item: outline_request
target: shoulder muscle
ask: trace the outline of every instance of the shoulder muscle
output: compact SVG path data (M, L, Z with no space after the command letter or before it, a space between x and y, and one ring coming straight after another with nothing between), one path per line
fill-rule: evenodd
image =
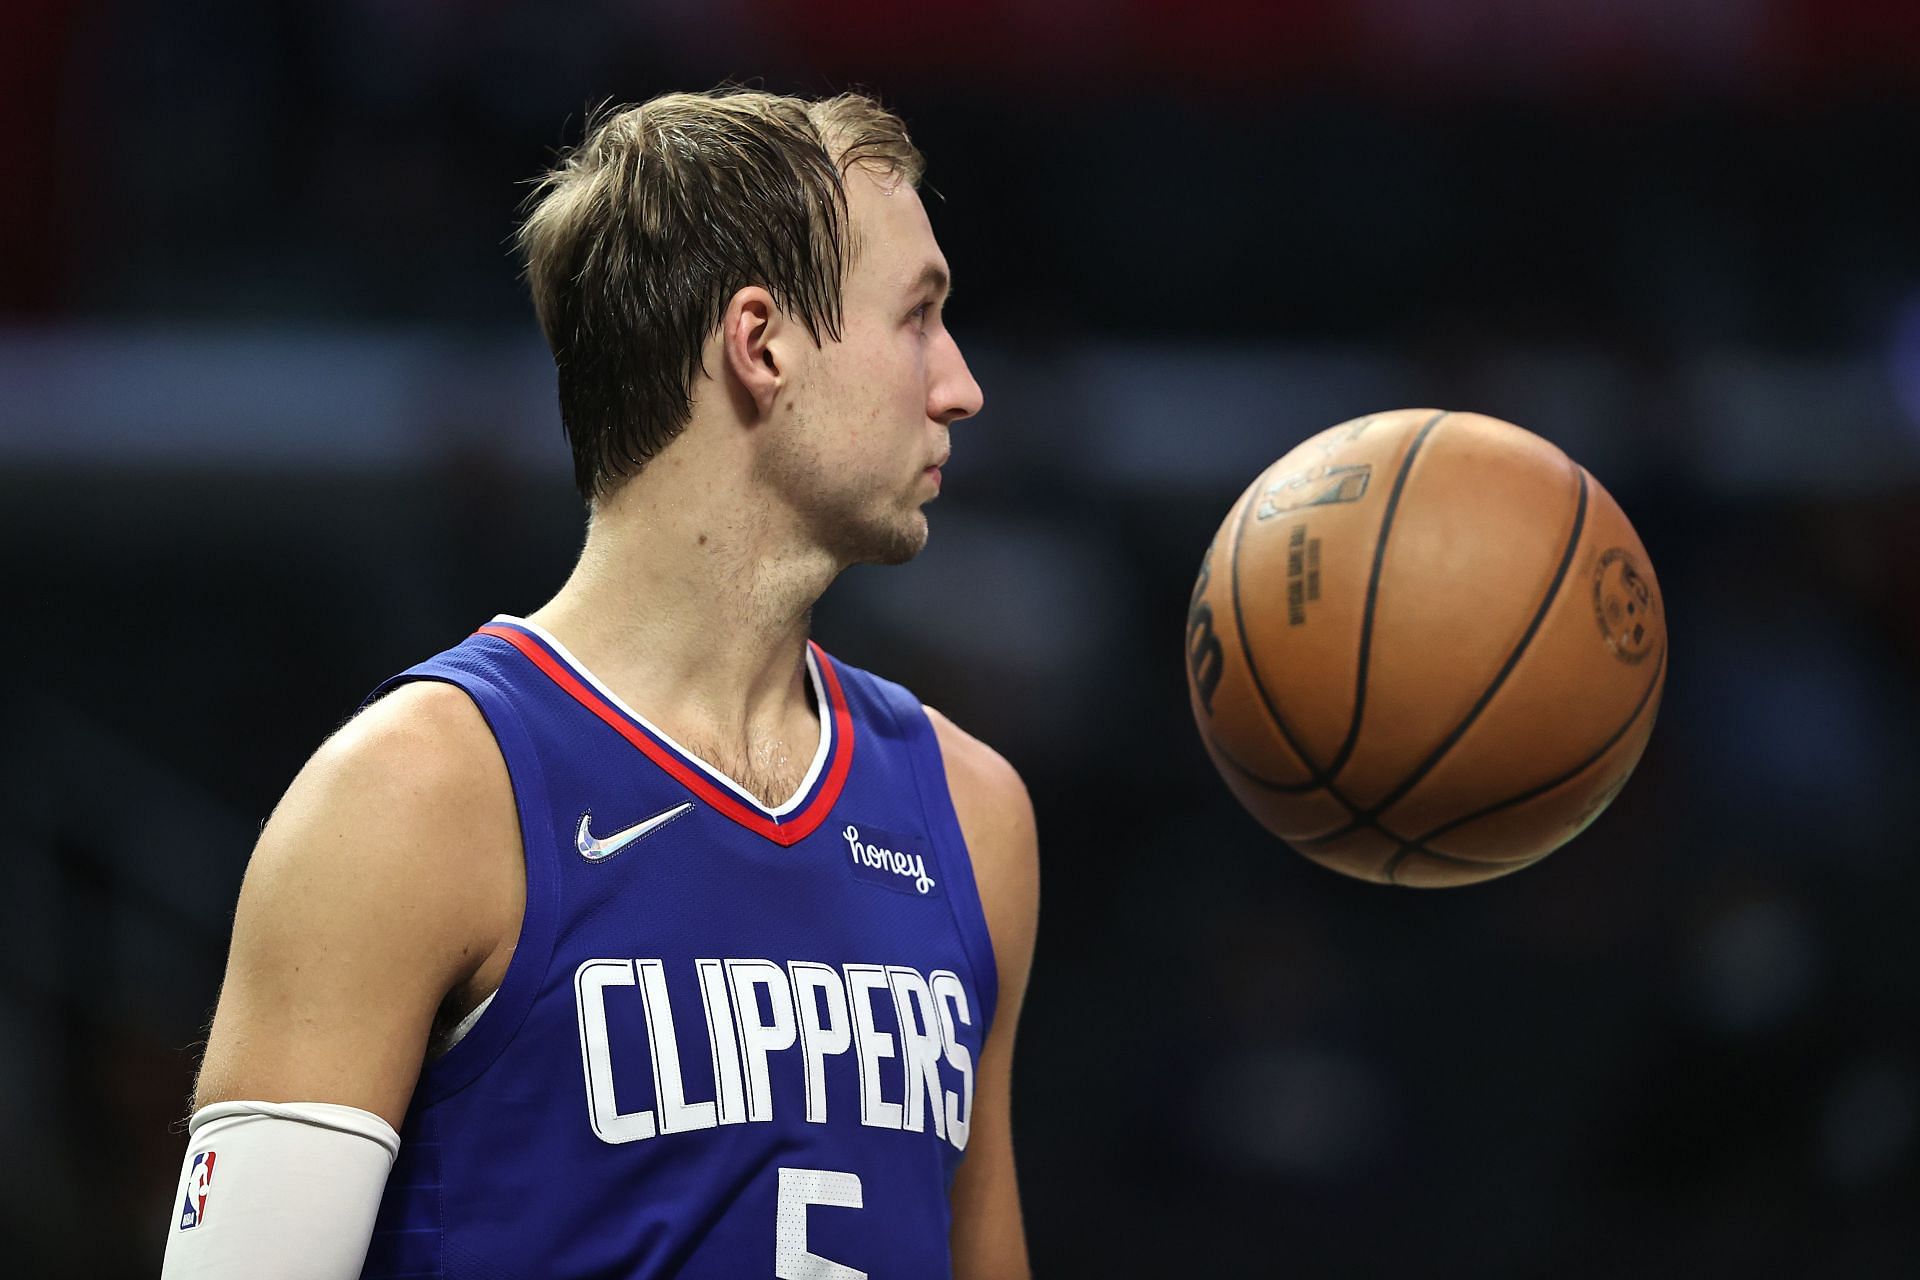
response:
M349 723L309 759L264 827L242 883L227 971L197 1092L196 1105L232 1098L336 1102L371 1110L398 1127L416 1080L435 1012L446 995L515 938L524 890L515 804L504 763L479 712L463 692L439 681L404 685Z
M959 728L931 706L926 710L940 745L950 792L971 855L1000 975L1001 1006L1014 1018L1025 989L1037 925L1039 886L1037 835L1034 813L1025 785L1011 764L988 745Z

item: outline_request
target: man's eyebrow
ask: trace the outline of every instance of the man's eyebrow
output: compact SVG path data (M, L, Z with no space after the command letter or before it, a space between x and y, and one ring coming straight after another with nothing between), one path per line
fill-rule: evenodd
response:
M936 264L930 263L924 266L909 291L915 293L930 290L950 299L952 291L951 282L948 272Z

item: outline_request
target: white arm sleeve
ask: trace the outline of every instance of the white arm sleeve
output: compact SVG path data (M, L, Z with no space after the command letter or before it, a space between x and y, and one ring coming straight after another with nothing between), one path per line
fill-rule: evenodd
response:
M163 1265L162 1280L249 1280L269 1276L282 1280L352 1280L360 1275L387 1177L399 1150L399 1137L383 1118L360 1109L337 1104L234 1101L207 1105L194 1114Z

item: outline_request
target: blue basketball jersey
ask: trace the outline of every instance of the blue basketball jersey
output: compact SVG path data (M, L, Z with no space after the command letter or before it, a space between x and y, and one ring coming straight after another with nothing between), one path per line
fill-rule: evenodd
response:
M518 943L499 989L453 1047L425 1067L405 1120L363 1275L480 1280L539 1277L829 1278L950 1276L948 1189L968 1141L978 1064L998 992L993 952L933 729L918 701L901 687L835 661L811 644L806 657L824 732L805 783L788 803L770 809L647 723L534 624L501 616L457 646L385 682L374 697L408 680L439 679L466 690L488 722L510 772L526 858L527 902Z

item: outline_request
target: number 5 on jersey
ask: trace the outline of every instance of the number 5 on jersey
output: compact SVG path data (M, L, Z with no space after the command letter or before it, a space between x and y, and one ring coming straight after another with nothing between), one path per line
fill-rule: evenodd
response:
M868 1280L868 1273L814 1254L807 1249L807 1212L811 1204L858 1210L864 1204L859 1176L849 1172L783 1167L778 1170L779 1184L775 1239L775 1280Z

